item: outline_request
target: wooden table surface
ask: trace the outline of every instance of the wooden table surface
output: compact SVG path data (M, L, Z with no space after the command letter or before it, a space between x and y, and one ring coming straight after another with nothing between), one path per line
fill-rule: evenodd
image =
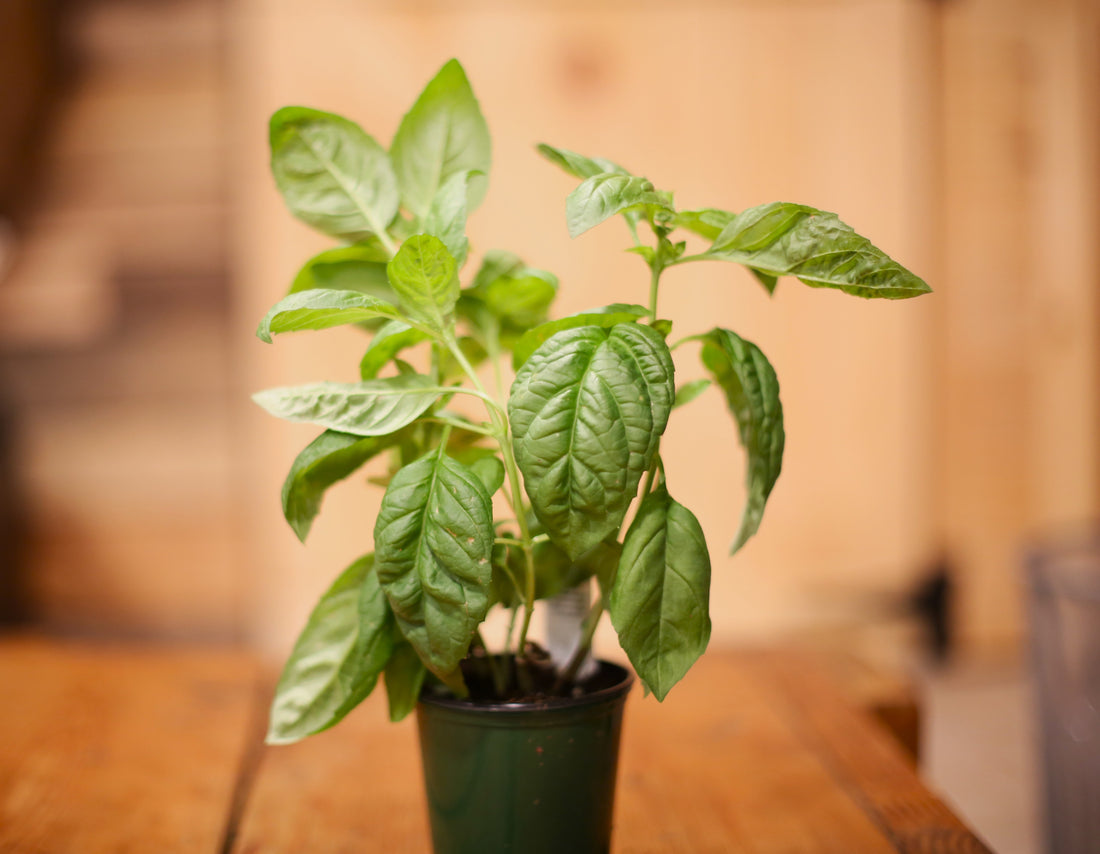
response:
M244 653L93 645L11 637L0 641L0 847L2 854L173 854L178 851L211 854L427 854L429 847L414 721L394 726L386 720L383 697L373 698L335 729L291 747L262 748L262 726L270 688L254 659ZM988 852L987 848L918 780L895 742L866 716L850 707L813 661L788 651L710 652L662 705L635 690L626 709L613 848L619 854L838 854Z

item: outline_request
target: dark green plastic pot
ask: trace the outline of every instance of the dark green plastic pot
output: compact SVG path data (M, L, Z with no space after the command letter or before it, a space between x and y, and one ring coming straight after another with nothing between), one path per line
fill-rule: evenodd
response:
M506 703L489 705L423 694L417 712L434 854L609 854L613 805L623 707L634 677L626 670L610 663L599 662L605 674L612 675L607 687L583 697L552 699L536 706Z

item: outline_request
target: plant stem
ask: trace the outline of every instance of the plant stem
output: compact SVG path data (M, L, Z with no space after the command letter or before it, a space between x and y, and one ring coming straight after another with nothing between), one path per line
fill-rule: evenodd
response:
M526 571L524 598L525 612L516 656L519 662L525 661L526 642L535 602L535 575L532 538L524 509L519 469L513 453L511 432L506 410L494 401L490 414L497 429L496 437L500 447L511 494L511 505L515 514L525 557ZM445 343L478 391L486 400L490 400L474 370L451 334L445 339ZM522 668L518 668L523 679Z
M651 318L655 321L657 318L657 306L659 281L662 270L661 266L656 260L651 267L650 293L649 296L649 309Z

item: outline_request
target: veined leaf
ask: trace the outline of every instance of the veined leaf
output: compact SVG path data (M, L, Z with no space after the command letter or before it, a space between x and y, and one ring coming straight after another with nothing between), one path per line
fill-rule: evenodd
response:
M803 205L787 203L770 203L746 210L733 219L718 236L705 256L739 263L772 277L790 275L813 287L830 287L860 297L897 299L913 297L931 291L928 285L855 232L834 214Z
M513 366L517 371L542 344L555 334L563 330L585 326L595 326L608 329L623 323L632 323L647 315L649 311L643 307L618 304L610 307L611 311L595 311L582 313L544 323L524 333L513 349Z
M674 394L672 361L662 337L649 327L625 323L609 330L593 325L559 331L537 349L518 372L510 394L509 407L516 456L534 511L552 538L576 559L619 527L666 424Z
M356 291L342 291L322 289L314 289L289 294L272 307L257 328L256 335L265 342L271 343L272 335L303 330L318 330L380 318L393 319L402 319L401 313L391 304Z
M675 227L684 228L713 242L726 226L736 217L735 213L719 209L699 209L677 212L671 223Z
M664 700L672 686L682 678L706 648L710 636L709 597L711 569L708 551L700 524L689 510L672 499L663 485L644 498L624 540L622 553L609 600L610 616L623 648L641 679L660 702Z
M333 290L356 291L390 302L396 302L396 298L389 286L385 268L389 256L385 249L375 241L334 248L317 254L304 264L297 274L288 291L292 293L319 288Z
M616 173L629 175L628 171L612 161L602 158L590 158L567 149L559 148L544 143L537 146L537 150L539 154L562 169L569 174L581 179L586 179L602 173Z
M468 190L468 212L475 210L485 195L491 159L491 146L488 128L462 66L452 58L430 81L408 113L404 116L394 138L390 152L405 207L417 217L425 218L440 187L454 174L474 170L482 174L471 179Z
M735 219L737 215L728 211L717 209L701 209L677 212L672 221L672 226L685 228L713 242L723 230ZM778 277L749 266L749 270L770 294L774 293Z
M396 176L386 151L355 123L335 114L299 107L286 107L273 114L270 125L271 165L276 183L292 213L310 225L331 236L350 241L360 240L371 234L384 234L387 226L397 213L399 202Z
M329 728L339 721L372 691L390 656L394 643L392 617L372 566L372 555L367 555L350 565L322 596L296 643L279 681L271 710L267 742L271 744L290 743Z
M491 499L478 477L466 467L445 455L439 449L402 468L392 480L384 496L374 530L377 571L401 630L428 668L444 679L454 672L467 651L474 634L488 610L494 535Z
M421 322L438 331L446 329L460 292L456 261L439 238L432 235L414 235L405 241L387 267L387 274L392 288L399 296L402 307L412 319Z
M434 403L447 389L433 385L428 377L415 374L403 374L397 376L349 384L325 382L298 386L267 389L254 395L252 399L271 414L289 421L311 423L333 430L363 436L381 436L397 430L412 422Z
M427 671L413 647L398 632L399 638L384 672L384 682L387 694L390 719L394 723L403 720L416 706Z
M575 238L607 219L616 214L643 206L652 206L657 209L670 210L666 197L659 193L646 178L612 173L602 173L588 178L568 196L566 208L568 230L571 237Z
M397 442L400 437L396 435L367 437L327 430L310 443L295 459L282 487L282 505L285 518L300 540L304 542L319 511L324 494L329 487L348 476L376 455Z
M773 368L757 346L728 330L714 329L704 337L702 360L726 395L729 408L738 424L741 442L747 455L746 487L748 494L738 532L729 552L735 553L759 528L766 502L781 471L785 437L778 382Z
M438 190L423 224L423 232L439 237L455 260L458 267L463 265L467 256L469 245L466 235L468 181L477 174L472 171L460 171L450 176Z
M374 335L369 346L360 363L360 375L363 380L374 379L382 369L401 351L429 339L427 333L412 328L400 321L390 321L381 327Z
M677 389L674 404L674 408L678 408L687 404L694 400L708 388L711 384L711 380L707 379L698 379L684 384Z

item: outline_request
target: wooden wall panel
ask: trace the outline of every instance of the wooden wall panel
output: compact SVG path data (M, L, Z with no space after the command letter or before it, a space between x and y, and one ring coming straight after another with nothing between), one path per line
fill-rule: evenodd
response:
M614 224L571 243L563 225L564 198L572 183L533 155L532 144L542 140L614 158L677 191L682 204L742 207L779 197L841 210L847 220L919 271L931 265L928 11L920 3L892 2L637 4L365 4L335 0L243 0L235 5L236 158L239 358L247 388L351 375L361 343L349 335L301 336L269 347L249 340L250 330L310 251L325 245L286 215L266 173L266 115L284 103L304 103L348 114L385 142L418 90L446 58L457 54L467 66L494 135L494 164L489 199L470 224L475 251L504 245L562 276L561 314L610 299L643 298L646 274ZM705 328L720 318L760 344L778 367L787 412L789 439L785 471L761 534L734 562L723 556L740 511L743 467L732 424L715 396L698 403L693 426L674 422L665 446L671 484L681 499L698 510L716 559L714 590L716 639L761 634L831 618L830 596L856 589L898 589L927 557L933 533L929 344L932 304L867 303L785 281L773 301L736 269L698 266L670 273L661 306L683 332ZM247 477L242 496L250 519L256 635L269 647L285 647L318 592L345 563L367 548L377 498L350 484L335 490L306 550L279 518L277 495L283 471L314 431L279 423L242 406ZM683 353L681 378L699 374L691 353Z
M1095 515L1100 494L1097 436L1098 288L1100 273L1095 246L1098 202L1096 15L1094 3L972 0L943 6L943 218L944 276L939 318L942 335L939 478L941 525L949 552L961 572L960 624L968 641L981 647L1012 642L1022 630L1022 550L1031 532Z

